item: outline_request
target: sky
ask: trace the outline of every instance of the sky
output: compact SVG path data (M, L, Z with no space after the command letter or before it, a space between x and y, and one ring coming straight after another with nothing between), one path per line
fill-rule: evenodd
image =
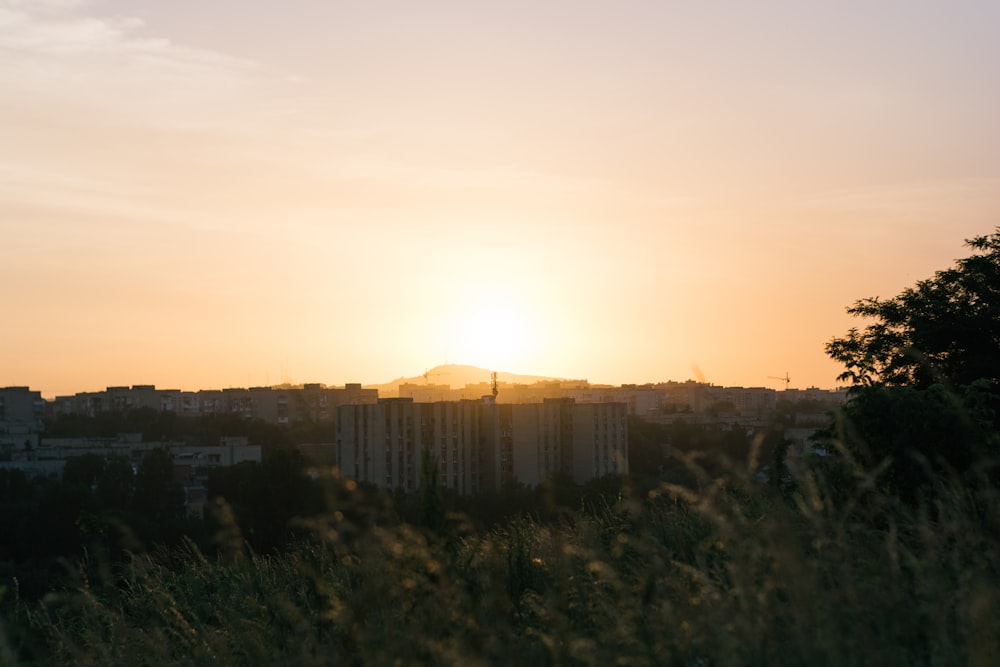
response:
M696 379L721 385L776 387L833 387L841 369L824 355L825 342L860 324L844 312L857 298L890 297L968 254L962 241L1000 226L1000 4L994 0L927 0L703 2L385 1L0 0L0 386L26 385L48 397L135 383L187 390L295 382L380 383L449 362L511 372L617 384Z

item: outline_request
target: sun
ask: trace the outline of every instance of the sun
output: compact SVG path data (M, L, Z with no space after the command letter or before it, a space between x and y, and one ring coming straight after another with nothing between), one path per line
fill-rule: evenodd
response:
M448 355L451 362L474 365L483 368L504 370L514 372L527 372L522 366L526 363L530 345L531 329L529 322L522 309L510 303L500 303L485 297L481 302L472 305L456 315L448 332Z

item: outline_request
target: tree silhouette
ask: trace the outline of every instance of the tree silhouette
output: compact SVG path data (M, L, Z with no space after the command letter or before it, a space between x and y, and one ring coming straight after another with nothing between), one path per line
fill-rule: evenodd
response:
M135 492L136 476L130 463L122 456L113 456L106 461L101 475L98 479L96 488L97 496L105 507L110 509L123 510L129 507Z
M89 489L96 487L105 473L106 462L103 456L91 453L68 458L63 469L62 481L66 484L75 484Z
M437 457L428 449L423 449L421 458L420 507L421 524L432 532L439 533L443 531L446 524L444 506L439 476L439 465Z
M863 386L880 384L924 388L936 383L957 387L985 377L995 386L1000 379L1000 228L992 234L967 240L966 245L975 251L971 256L957 261L955 267L941 271L890 299L870 298L858 301L847 310L851 315L875 320L862 330L851 328L845 337L832 339L826 346L827 353L847 368L839 378Z
M916 501L927 482L941 475L971 475L988 467L998 454L997 416L1000 401L1000 228L992 234L965 241L974 253L891 299L870 298L856 302L847 312L874 321L862 330L852 328L845 337L832 339L825 348L828 354L847 368L839 378L853 382L850 401L844 406L839 429L831 429L825 437L837 439L861 464L871 468L887 462L880 479L883 486L907 500Z
M164 449L159 448L148 451L140 464L135 479L134 506L137 511L155 522L164 522L179 518L183 513L184 494L181 485L174 480L172 456Z

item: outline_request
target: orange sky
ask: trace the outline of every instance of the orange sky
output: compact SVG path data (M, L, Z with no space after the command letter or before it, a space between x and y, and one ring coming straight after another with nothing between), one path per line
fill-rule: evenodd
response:
M622 383L702 378L715 384L782 387L768 376L791 375L793 386L834 386L839 369L823 353L824 343L852 324L843 309L859 297L892 295L966 253L961 241L1000 225L1000 4L990 1L738 2L255 2L0 0L0 385L27 385L47 396L139 383L184 389L300 382L382 382L448 361L514 372Z

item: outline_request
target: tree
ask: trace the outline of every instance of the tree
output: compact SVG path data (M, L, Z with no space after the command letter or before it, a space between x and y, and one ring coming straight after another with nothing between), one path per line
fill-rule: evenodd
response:
M135 474L129 461L121 455L110 457L106 462L102 473L97 482L97 496L106 508L110 509L123 510L130 506L135 489Z
M875 320L861 331L853 327L844 338L833 338L826 346L827 353L847 368L839 378L861 386L883 385L925 388L937 383L952 387L967 386L984 377L995 387L1000 381L1000 234L999 227L993 234L966 240L966 245L974 250L971 256L956 261L955 267L941 271L890 299L871 298L860 300L847 310L849 314Z
M420 504L421 524L434 533L441 533L446 525L445 512L439 477L439 465L437 457L428 449L423 449L421 463Z
M881 477L882 485L906 500L918 500L924 483L944 475L973 473L996 457L1000 377L1000 227L994 234L966 240L973 254L891 299L870 298L856 302L847 312L874 321L862 330L851 328L845 337L832 339L825 348L828 354L847 368L839 379L852 381L851 398L844 407L840 429L829 429L826 437L835 437L860 464L870 468L889 461Z
M892 462L881 475L883 485L904 499L914 500L923 484L936 475L974 470L978 463L989 460L996 450L996 434L989 422L989 411L983 409L982 393L983 385L975 383L956 393L939 384L924 389L909 387L867 387L845 406L848 428L840 436L860 463L871 469L887 458Z
M659 475L664 461L664 444L667 440L666 428L661 424L654 423L634 416L628 416L628 458L630 475L634 478Z
M103 456L91 453L87 453L79 456L67 458L63 471L63 482L67 484L75 484L90 489L95 487L105 472L105 460Z
M233 466L212 469L207 482L209 498L223 500L230 505L236 516L241 533L255 552L264 553L284 548L294 537L294 519L314 516L322 512L324 507L321 487L306 474L307 463L301 452L291 447L270 447L265 450L262 462L245 461Z
M173 462L171 454L163 448L157 448L147 452L140 464L135 477L134 505L137 511L152 521L160 523L179 518L183 515L184 494L183 489L174 479Z

